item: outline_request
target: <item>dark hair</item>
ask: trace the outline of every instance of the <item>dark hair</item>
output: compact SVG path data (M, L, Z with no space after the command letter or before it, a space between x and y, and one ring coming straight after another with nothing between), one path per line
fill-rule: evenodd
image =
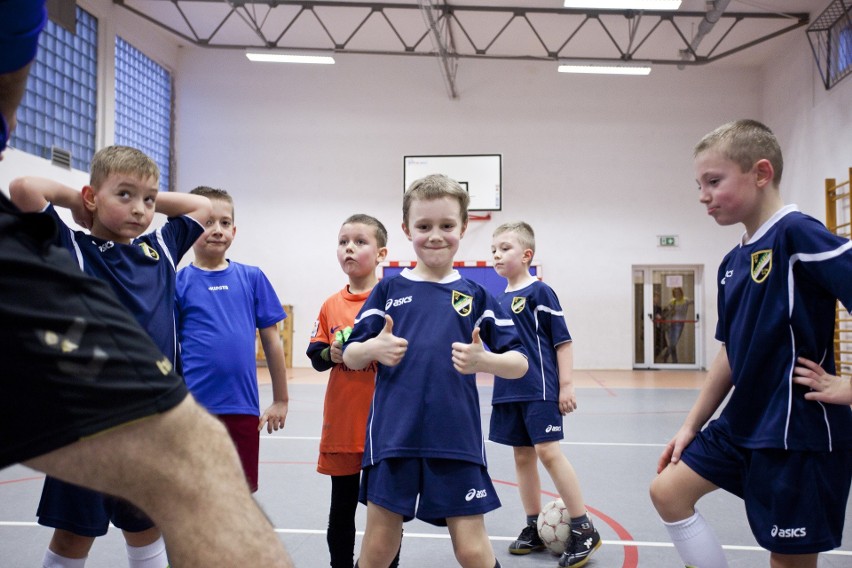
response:
M345 220L343 224L347 224L358 223L374 227L376 240L379 248L383 248L387 246L388 235L385 226L376 218L366 214L353 214Z

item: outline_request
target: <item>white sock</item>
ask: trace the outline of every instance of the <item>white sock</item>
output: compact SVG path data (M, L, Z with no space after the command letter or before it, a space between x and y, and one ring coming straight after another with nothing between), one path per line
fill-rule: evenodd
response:
M128 558L128 564L130 568L167 568L168 562L164 540L162 536L149 545L138 547L133 547L126 543L126 547Z
M682 560L687 566L698 568L728 568L728 564L724 556L722 548L710 526L697 510L693 516L684 520L672 523L664 523L672 541Z
M84 568L86 563L87 557L77 559L65 558L47 549L42 562L42 568Z

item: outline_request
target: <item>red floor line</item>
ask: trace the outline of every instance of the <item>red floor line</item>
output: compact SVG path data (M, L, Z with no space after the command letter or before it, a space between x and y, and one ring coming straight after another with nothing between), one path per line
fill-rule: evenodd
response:
M602 388L611 396L618 396L616 392L611 389L602 381L593 375L590 375L592 380L596 383Z
M43 475L39 476L25 478L15 479L0 481L0 485L10 484L15 483L44 479Z
M622 541L634 541L632 535L619 523L612 518L598 510L586 505L588 511L598 518L602 520L613 529ZM624 560L620 568L638 568L638 547L634 546L624 545ZM517 483L502 480L492 479L492 482L517 487ZM555 499L560 498L557 493L542 490L541 493Z

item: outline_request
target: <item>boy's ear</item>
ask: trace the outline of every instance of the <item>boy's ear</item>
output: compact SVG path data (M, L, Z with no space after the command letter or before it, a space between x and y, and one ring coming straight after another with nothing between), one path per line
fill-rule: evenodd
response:
M465 222L462 227L461 230L459 237L460 238L464 237L464 235L468 226L468 222Z
M89 185L84 185L81 191L83 203L85 207L88 211L94 211L96 207L95 202L95 191L93 187Z
M524 249L522 257L522 262L527 263L525 264L530 264L533 256L533 252L532 249L526 248L528 249Z
M378 249L377 254L376 261L377 259L377 265L384 261L387 255L388 251L387 247L382 247Z
M764 187L768 185L772 185L774 178L774 168L768 159L762 159L755 162L754 169L756 173L756 181L759 187Z
M404 221L401 225L403 231L407 238L411 241L412 239L411 235L406 223Z

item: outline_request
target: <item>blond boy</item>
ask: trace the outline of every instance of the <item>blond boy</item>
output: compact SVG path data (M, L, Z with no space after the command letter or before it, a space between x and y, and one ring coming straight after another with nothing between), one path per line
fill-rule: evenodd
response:
M460 276L452 263L468 224L468 195L457 183L443 175L432 175L412 183L403 197L403 231L412 242L417 259L416 267L379 282L362 308L342 355L346 366L360 370L375 361L379 363L375 393L368 421L360 500L367 504L367 526L357 567L368 568L388 567L399 548L402 523L415 517L438 526L448 526L457 563L466 568L491 568L498 565L485 529L484 514L500 505L486 467L475 376L477 372L493 373L509 378L522 376L528 368L525 353L512 323L485 288Z
M489 440L513 447L519 491L526 515L526 525L509 549L512 554L525 554L545 548L538 534L536 523L541 507L541 487L537 464L540 460L551 478L571 517L571 536L559 561L560 566L583 566L602 541L587 513L577 476L571 464L560 449L559 442L563 437L563 416L578 408L572 377L573 365L573 345L558 298L550 287L530 275L530 265L535 253L535 235L531 226L523 222L503 224L494 231L491 249L495 271L507 280L506 291L498 297L498 302L512 317L526 350L533 357L528 372L521 380L511 380L495 377Z
M171 370L177 359L177 346L174 330L175 265L204 229L198 221L209 216L211 209L210 201L203 197L171 192L160 194L158 190L159 170L155 163L141 151L123 146L111 146L98 151L92 159L90 183L79 191L48 179L29 177L15 179L10 185L11 200L23 211L46 211L60 227L54 241L71 252L84 272L106 281L165 356L161 364L165 373ZM167 563L165 546L159 531L145 514L128 502L47 477L38 511L38 522L55 530L44 559L45 567L82 568L95 538L106 533L110 522L125 532L129 565L133 568L164 568ZM90 232L71 230L54 210L56 206L70 208L75 221ZM165 226L145 235L156 211L169 217Z
M852 242L829 233L820 222L799 212L794 205L784 205L779 189L783 165L779 143L769 128L755 120L741 120L723 125L705 136L694 149L694 164L700 202L719 225L743 224L745 232L741 240L723 260L717 275L719 319L715 336L722 344L694 406L658 461L658 474L651 486L651 497L684 564L707 568L723 568L728 565L719 542L695 505L704 495L721 488L742 498L756 542L770 551L771 567L815 568L819 552L839 547L852 474L852 411L845 400L833 405L819 402L807 387L823 390L834 371L833 339L836 299L852 307ZM717 420L710 419L731 394Z

